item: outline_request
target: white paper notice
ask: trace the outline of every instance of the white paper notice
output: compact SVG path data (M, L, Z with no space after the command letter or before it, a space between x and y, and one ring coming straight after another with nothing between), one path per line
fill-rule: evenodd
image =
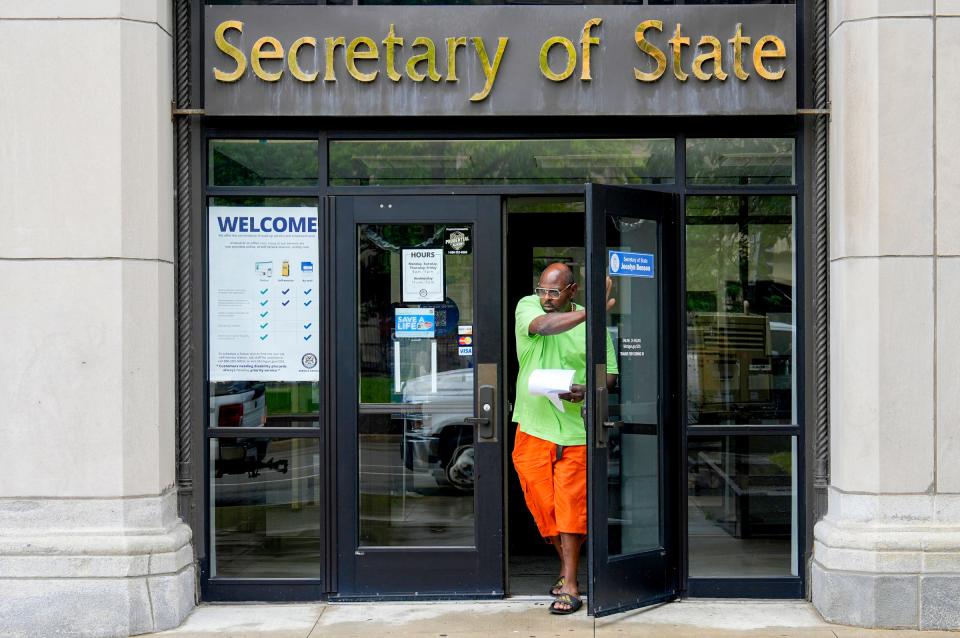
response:
M210 381L318 381L319 295L316 267L318 252L318 209L314 207L233 207L211 206L209 210L208 239L209 243Z
M444 302L444 251L440 249L402 249L402 302Z
M532 396L546 396L559 411L564 409L558 394L569 393L575 371L560 369L539 369L532 372L528 381L528 391Z

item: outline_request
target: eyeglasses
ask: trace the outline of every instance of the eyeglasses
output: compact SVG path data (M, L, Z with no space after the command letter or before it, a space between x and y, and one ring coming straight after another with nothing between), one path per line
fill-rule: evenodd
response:
M536 287L535 290L535 294L539 297L547 297L551 299L558 299L562 293L568 289L573 283L566 285L563 289Z

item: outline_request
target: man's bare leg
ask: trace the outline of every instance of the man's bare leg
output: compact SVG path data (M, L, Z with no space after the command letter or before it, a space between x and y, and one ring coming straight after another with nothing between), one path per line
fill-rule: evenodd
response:
M563 567L564 563L562 547L560 535L556 536L544 538L553 546L557 552L558 557L560 561L560 566L559 577L563 577ZM555 593L553 589L551 589L551 593Z
M579 592L577 578L579 559L581 546L585 539L585 535L560 532L560 537L562 570L561 575L564 579L564 584L560 589L560 593L566 593L579 598ZM559 609L569 609L570 605L555 600L554 606Z

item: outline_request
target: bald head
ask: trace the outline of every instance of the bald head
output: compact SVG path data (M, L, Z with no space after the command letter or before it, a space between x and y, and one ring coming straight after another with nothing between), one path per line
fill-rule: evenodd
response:
M542 272L540 279L541 286L548 287L556 287L560 288L572 284L574 280L574 276L572 271L567 264L556 262L547 266Z

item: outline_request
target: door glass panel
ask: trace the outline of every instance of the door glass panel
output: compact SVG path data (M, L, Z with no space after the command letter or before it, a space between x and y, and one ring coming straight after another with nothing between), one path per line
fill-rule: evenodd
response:
M210 472L211 542L210 546L211 576L247 578L321 578L323 565L320 454L319 441L308 438L269 438L252 436L239 438L216 438L209 440Z
M607 219L608 272L614 283L612 295L618 301L608 316L608 327L617 355L620 376L617 390L610 394L609 420L617 426L608 431L608 539L610 556L636 553L661 546L659 478L659 359L658 230L656 221L614 216Z
M474 429L463 420L474 415L474 317L473 226L468 224L362 224L358 226L358 308L359 396L358 417L360 545L374 546L471 546L475 544L474 465Z
M796 305L794 291L795 271L793 222L795 201L792 196L732 196L688 196L686 216L687 342L687 386L688 420L691 425L797 424L795 361Z
M796 437L771 435L767 436L690 436L688 440L687 467L688 481L689 576L696 577L762 578L797 576L797 502Z

